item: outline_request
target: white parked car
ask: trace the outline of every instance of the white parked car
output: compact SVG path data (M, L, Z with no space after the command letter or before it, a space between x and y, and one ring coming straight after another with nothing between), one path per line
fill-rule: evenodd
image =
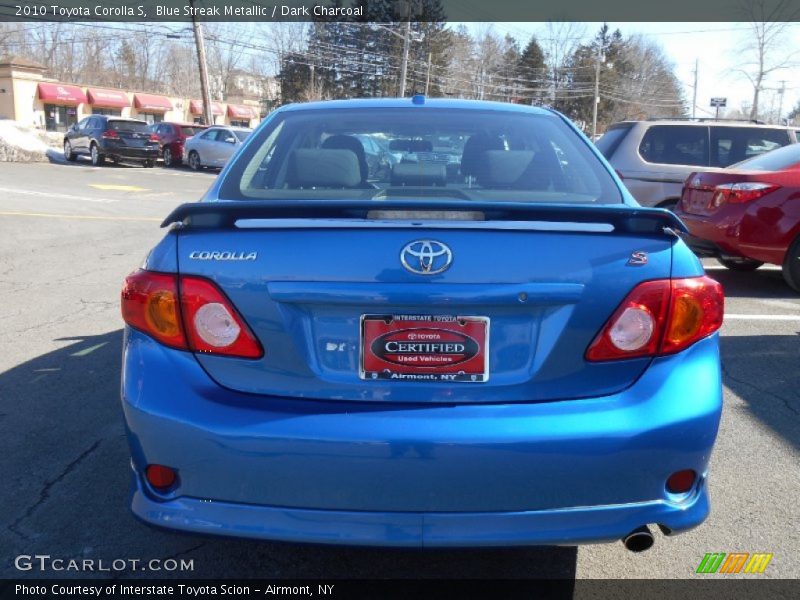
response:
M199 170L206 167L223 168L251 133L252 129L228 126L211 126L203 132L188 139L184 146L183 155L183 161L194 170Z

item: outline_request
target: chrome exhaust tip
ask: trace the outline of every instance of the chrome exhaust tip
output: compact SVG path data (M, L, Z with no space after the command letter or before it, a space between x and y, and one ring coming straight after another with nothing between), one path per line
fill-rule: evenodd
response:
M626 535L622 540L623 543L626 549L632 552L642 552L651 548L654 542L654 538L650 530L647 525L643 525Z

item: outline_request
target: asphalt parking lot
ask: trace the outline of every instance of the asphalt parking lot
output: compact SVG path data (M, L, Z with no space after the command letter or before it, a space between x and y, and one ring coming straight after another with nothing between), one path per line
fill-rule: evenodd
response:
M186 536L149 529L128 513L128 453L118 395L122 330L118 301L121 282L163 233L157 224L177 203L198 199L211 183L215 173L111 166L0 163L0 476L3 483L0 578L24 576L13 567L16 555L45 554L61 558L140 559L175 557L194 559L194 571L183 574L200 578L233 577L343 578L348 577L462 577L691 578L706 552L767 552L775 554L763 577L800 578L800 367L800 297L785 284L778 269L765 267L754 273L732 273L708 260L708 274L722 282L728 299L721 341L726 403L709 481L714 512L702 527L670 539L657 532L654 548L643 554L628 553L621 544L500 550L417 551L334 548ZM118 572L113 576L181 576L177 573Z

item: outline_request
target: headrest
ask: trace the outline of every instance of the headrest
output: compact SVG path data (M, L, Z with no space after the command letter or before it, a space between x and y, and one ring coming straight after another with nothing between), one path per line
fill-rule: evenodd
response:
M357 187L362 181L360 173L358 157L352 150L332 149L298 149L293 151L290 157L287 179L290 187L295 188L325 187L330 188L346 188Z
M462 151L461 168L461 174L465 176L477 176L481 164L483 160L483 153L490 150L504 150L504 144L502 139L497 136L491 136L485 133L477 133L469 138L466 142Z
M483 152L475 174L480 184L486 187L506 187L511 186L518 182L531 164L535 153L531 151L519 150L489 150Z
M358 159L361 177L362 182L367 180L369 173L369 169L364 148L360 140L354 136L337 134L329 137L321 144L321 149L335 149L348 150L354 152Z
M391 183L392 186L445 186L447 181L446 165L423 161L421 162L411 162L395 164L392 170Z

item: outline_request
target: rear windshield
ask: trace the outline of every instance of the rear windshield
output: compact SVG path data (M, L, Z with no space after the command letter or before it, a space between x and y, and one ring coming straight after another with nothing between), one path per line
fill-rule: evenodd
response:
M610 159L624 138L631 130L632 124L611 126L596 142L597 147L606 159Z
M277 112L236 159L221 185L221 199L357 199L414 198L573 203L622 203L622 197L611 176L584 141L556 115L504 111L417 107L409 108L319 109Z
M206 129L203 127L199 127L181 126L181 130L184 136L190 137Z
M146 122L130 121L108 120L108 127L113 130L122 132L145 133L150 133L150 127Z
M795 143L754 157L735 164L731 168L747 170L768 171L775 171L787 169L794 166L800 167L800 143Z

